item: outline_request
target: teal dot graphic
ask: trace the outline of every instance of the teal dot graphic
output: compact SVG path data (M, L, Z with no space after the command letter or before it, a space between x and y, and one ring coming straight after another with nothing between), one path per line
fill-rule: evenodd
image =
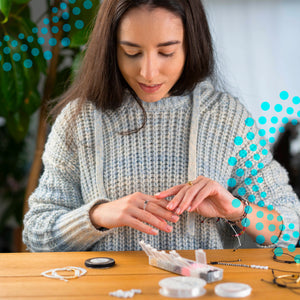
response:
M84 1L84 5L83 3L85 9L87 9L87 10L92 8L93 4L90 0L88 0Z
M258 192L259 191L259 187L257 185L253 185L252 189L254 192Z
M256 198L255 197L254 195L249 195L248 197L248 201L252 203L254 202Z
M257 180L258 183L262 183L263 182L263 178L262 177L258 177Z
M276 228L274 224L271 224L271 226L270 224L268 228L270 232L274 232Z
M45 27L44 26L41 30L42 35L43 34L47 34L48 33L48 29Z
M63 10L67 9L67 7L66 3L61 3L60 6L61 9Z
M4 55L5 54L9 54L11 51L9 47L5 47L3 50Z
M267 155L268 154L268 150L267 149L263 149L262 152L263 155Z
M0 62L2 59L2 57L0 53Z
M52 11L55 15L58 11L58 8L57 7L53 7L52 10Z
M73 14L75 15L79 15L81 11L79 7L74 7L72 11Z
M260 144L263 148L266 144L266 140L261 140L260 143Z
M260 231L261 229L262 231L264 227L263 223L259 222L256 224L256 229Z
M256 161L260 160L260 155L258 154L254 154L253 159L254 157L255 162Z
M281 104L276 104L274 108L276 112L281 112L283 108Z
M244 218L241 222L242 226L245 227L249 227L250 225L250 220L248 218Z
M284 253L283 249L280 247L274 249L274 254L279 257Z
M273 235L270 239L273 244L276 244L278 241L278 237L275 235Z
M38 29L39 28L35 27L33 28L32 29L32 33L37 34L38 33Z
M252 169L251 171L251 175L254 176L258 175L257 174L257 170L256 169Z
M232 206L236 208L240 207L241 203L241 201L235 198L234 200L233 198L232 205Z
M253 132L248 132L247 135L247 139L249 140L253 140L255 136Z
M291 121L292 125L297 125L298 121L295 119L294 119Z
M264 165L263 163L258 163L258 168L261 169L265 166Z
M287 100L289 96L288 92L284 91L283 90L280 94L280 98L283 100Z
M228 164L231 166L235 166L237 162L237 159L234 157L230 157L228 161Z
M11 38L7 35L5 35L3 39L4 39L4 41L8 42L10 39Z
M62 13L62 17L64 20L68 20L69 18L70 17L68 12L64 12ZM67 25L66 23L65 25Z
M24 63L23 64L25 68L31 68L33 64L32 61L33 60L28 59L24 60Z
M242 177L244 174L244 170L240 168L238 170L237 168L236 174L238 177Z
M271 144L275 142L275 138L274 137L270 137L269 140L269 141Z
M267 219L270 221L272 221L274 217L272 214L268 214Z
M278 122L278 118L275 116L274 115L271 119L271 121L273 124L277 124Z
M291 244L289 246L288 244L288 249L290 252L294 252L296 248L295 245Z
M252 213L253 210L251 206L247 205L245 208L245 212L248 214Z
M57 40L54 38L50 38L49 41L49 45L51 46L55 46L57 44Z
M39 55L40 52L38 48L33 48L31 52L34 57L35 55L35 57Z
M290 239L290 235L288 234L284 234L283 236L283 240L286 241L288 241Z
M256 215L257 215L258 218L262 218L264 215L265 214L261 211L258 211Z
M44 24L47 25L50 23L50 22L48 18L44 18L43 21Z
M298 231L294 231L293 234L294 239L295 238L299 238L299 232Z
M276 131L275 127L270 127L269 132L272 134L274 134Z
M61 43L63 47L68 47L70 44L70 39L66 37L62 39Z
M50 60L52 58L52 54L51 51L45 51L44 53L44 57L46 60Z
M27 39L28 42L31 43L35 40L34 39L32 36L28 36Z
M287 117L283 117L282 119L282 123L287 124L289 120L288 119Z
M45 43L45 39L43 37L39 37L38 39L38 43L41 45L43 45Z
M289 114L290 115L294 113L294 109L292 107L288 107L286 111L288 115Z
M256 238L256 242L259 244L263 244L265 241L265 237L262 235L258 235Z
M293 96L292 102L296 105L300 103L300 97L296 96L294 98Z
M280 224L279 226L279 230L283 231L284 229L285 231L285 225L284 224Z
M250 145L250 150L254 152L255 151L257 150L257 145L253 144Z
M289 229L294 229L295 225L292 223L291 222L288 226Z
M280 216L277 216L277 221L281 222L283 220L282 216L278 215Z
M244 181L246 185L250 185L252 182L251 177L250 179L249 177L244 180Z
M238 136L234 139L234 141L235 145L239 146L240 145L244 142L243 141L242 137Z
M230 178L227 182L227 183L229 187L233 187L236 186L236 180L234 178Z
M247 155L247 151L245 150L240 150L239 152L239 156L242 158L246 157Z
M265 136L266 132L264 129L260 129L258 133L260 134L258 135L262 137L263 136Z
M261 109L264 111L268 111L270 108L270 104L267 102L263 102L261 105Z
M264 207L265 204L264 201L261 200L256 204L260 207Z
M266 117L262 116L260 118L259 116L258 122L263 125L266 124L267 121Z
M51 33L57 34L59 32L59 28L57 26L53 26L51 30L53 32Z
M246 189L244 187L240 187L238 190L238 194L241 196L245 195L246 193Z
M18 53L14 53L13 56L13 60L17 62L21 60L21 55Z
M280 127L279 130L280 134L281 133L285 132L285 128L284 127Z
M65 32L69 32L71 30L71 26L68 24L64 24L63 27L63 31Z
M273 205L268 205L267 208L270 212L271 211L274 209Z
M77 20L75 23L75 27L78 29L82 29L84 26L84 22L81 20Z
M14 39L11 43L12 47L16 47L18 44L19 43L15 40Z
M54 16L52 19L53 24L54 23L58 23L59 19L57 16Z
M266 192L261 192L260 196L262 197L260 198L266 198L267 195Z
M12 65L8 62L7 62L3 64L2 67L5 72L9 72L12 68Z
M19 39L21 40L25 38L24 34L22 33L21 32L18 36Z
M253 164L251 164L253 163L249 160L245 162L245 166L248 168L251 168Z
M297 114L298 117L300 117L300 111L298 111Z
M294 259L297 264L300 263L300 255L298 254L296 255L295 255Z
M69 0L69 3L74 4L76 1L77 0Z

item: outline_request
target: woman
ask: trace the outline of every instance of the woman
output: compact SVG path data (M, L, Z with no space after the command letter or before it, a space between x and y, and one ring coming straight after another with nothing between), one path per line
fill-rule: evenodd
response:
M199 0L160 1L156 0L105 0L101 6L82 66L75 82L57 108L60 113L53 127L46 146L43 158L45 168L39 186L30 198L30 209L24 220L24 241L31 251L130 250L139 250L138 242L143 239L158 249L188 249L234 247L236 240L228 230L234 224L243 230L235 236L244 232L260 245L294 246L297 242L297 231L299 227L299 217L294 208L299 202L288 183L286 172L272 157L262 143L252 118L238 100L225 93L217 92L206 79L213 77L214 63L212 42L203 7Z

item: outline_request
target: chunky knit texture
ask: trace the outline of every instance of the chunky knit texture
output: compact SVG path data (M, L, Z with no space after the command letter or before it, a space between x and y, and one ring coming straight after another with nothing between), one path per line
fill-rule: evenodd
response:
M131 135L122 135L118 133L140 127L142 120L142 113L140 108L131 96L127 96L124 105L115 111L99 112L90 102L86 103L77 117L75 126L70 126L70 118L77 108L77 100L66 107L57 119L49 136L43 157L44 171L38 187L29 199L30 211L25 215L23 238L30 251L140 250L138 243L142 239L158 249L185 249L234 247L237 241L232 237L227 224L216 219L205 219L197 214L195 221L195 235L187 234L187 211L182 215L171 233L159 232L158 236L150 236L128 227L117 228L106 231L100 231L94 228L89 219L89 211L95 204L114 200L138 191L151 195L202 175L217 181L236 195L266 206L270 205L282 215L286 227L277 245L286 246L297 243L297 236L295 232L299 231L299 201L289 185L286 171L273 159L267 147L260 145L261 138L255 126L244 121L252 117L238 100L225 93L216 92L209 82L202 82L189 94L183 96L164 98L154 103L143 103L148 118L145 128ZM234 141L236 137L241 137L243 141L242 145L236 145ZM248 156L239 155L242 149L247 150ZM253 184L244 184L247 177L251 179ZM237 163L231 163L229 157L236 157ZM251 161L252 167L244 167L246 162ZM237 169L243 169L244 175L237 173ZM253 169L258 171L257 175L250 174ZM253 185L258 186L258 191L253 191ZM263 178L263 182L257 183L259 177ZM246 136L250 131L254 134Z

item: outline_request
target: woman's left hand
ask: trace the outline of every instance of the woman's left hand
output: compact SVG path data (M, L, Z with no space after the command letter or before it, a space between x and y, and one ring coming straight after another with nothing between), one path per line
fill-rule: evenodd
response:
M235 197L221 185L217 182L203 176L199 176L193 181L185 184L181 184L159 193L154 196L158 199L165 198L171 196L175 196L169 203L166 208L174 212L179 215L182 214L186 209L190 212L196 211L199 214L205 217L219 217L234 220L239 218L243 213L243 205L236 207L233 206L232 202Z

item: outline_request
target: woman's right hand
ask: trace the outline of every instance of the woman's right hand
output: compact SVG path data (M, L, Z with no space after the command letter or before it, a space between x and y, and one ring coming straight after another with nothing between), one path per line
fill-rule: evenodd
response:
M155 197L138 192L136 193L126 196L117 200L97 205L92 208L90 212L90 218L92 223L96 228L103 227L108 228L108 229L117 227L128 226L151 235L158 235L158 229L167 232L171 232L173 228L167 224L166 220L174 223L179 220L179 216L165 208L169 202L165 199L156 199ZM144 209L145 200L148 201L145 210Z

